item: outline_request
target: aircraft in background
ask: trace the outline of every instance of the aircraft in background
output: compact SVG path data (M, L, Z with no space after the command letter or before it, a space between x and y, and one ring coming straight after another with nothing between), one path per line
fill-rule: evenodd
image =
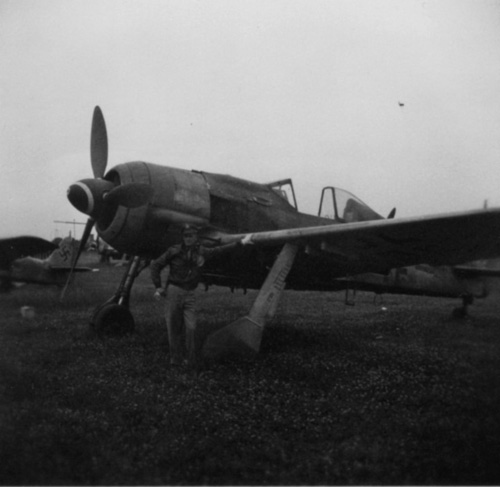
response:
M109 245L104 241L98 237L88 247L87 246L88 250L97 252L99 255L99 259L100 263L111 263L111 260L117 260L121 262L126 260L126 255L118 251Z
M51 242L37 237L25 236L0 239L0 272L1 288L5 291L9 290L13 283L25 283L48 284L60 286L64 285L72 268L72 263L76 256L78 246L76 241L70 237L63 238L58 246ZM85 272L97 270L87 267L75 267L74 272ZM50 254L45 258L40 254ZM39 257L32 256L37 254Z
M346 292L346 304L354 305L354 296L357 290L371 291L378 295L385 294L401 294L453 298L458 298L462 300L462 306L453 309L453 317L465 317L468 313L468 306L473 303L475 299L482 299L487 297L493 292L500 290L500 259L489 259L453 266L431 266L426 264L392 269L385 274L367 273L339 279L345 284ZM348 297L350 292L352 297Z
M17 236L19 237L4 238L0 239L0 290L4 291L8 291L12 286L10 269L13 262L29 255L35 255L48 254L58 247L53 243L38 237L28 236Z
M137 274L149 259L157 257L169 246L180 241L180 227L187 223L198 226L207 244L216 245L238 241L250 234L253 245L235 248L231 253L207 261L203 276L204 283L240 288L260 289L250 313L210 335L204 346L205 355L213 355L228 349L259 350L263 328L274 312L283 289L330 291L346 288L340 278L367 273L385 274L391 269L422 264L452 266L475 260L500 256L500 208L400 219L384 218L350 193L333 187L324 188L330 200L330 218L298 212L292 181L288 179L265 184L261 184L227 175L173 168L140 161L119 164L106 173L108 145L106 128L101 109L95 107L91 135L91 163L94 177L74 183L68 188L68 199L75 208L89 216L75 262L94 226L102 239L119 251L133 256L115 295L94 312L91 323L97 331L133 329L134 321L129 309L130 290Z

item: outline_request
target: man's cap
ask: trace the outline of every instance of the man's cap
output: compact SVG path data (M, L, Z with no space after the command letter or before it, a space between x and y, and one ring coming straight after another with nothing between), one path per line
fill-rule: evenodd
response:
M185 224L182 228L182 234L185 235L189 234L193 235L197 235L198 233L198 228L194 226L189 224Z

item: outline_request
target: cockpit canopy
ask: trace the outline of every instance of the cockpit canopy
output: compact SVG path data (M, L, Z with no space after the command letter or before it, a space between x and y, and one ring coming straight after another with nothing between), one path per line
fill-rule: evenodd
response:
M384 218L351 193L342 189L329 186L323 188L321 198L318 216L335 220L340 223L344 223L365 221L382 219ZM298 209L293 183L291 179L284 179L267 184L267 186L280 196L296 209Z
M325 218L333 219L340 223L348 223L382 219L384 218L369 207L358 198L349 192L342 189L329 186L323 188L319 207L318 216Z

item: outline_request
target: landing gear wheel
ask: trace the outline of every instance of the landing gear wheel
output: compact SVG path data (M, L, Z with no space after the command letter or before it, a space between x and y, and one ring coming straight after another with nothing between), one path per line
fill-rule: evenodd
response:
M93 331L99 335L108 335L121 336L131 332L134 330L135 325L133 317L128 308L122 305L114 303L107 303L96 310L93 316L90 324Z

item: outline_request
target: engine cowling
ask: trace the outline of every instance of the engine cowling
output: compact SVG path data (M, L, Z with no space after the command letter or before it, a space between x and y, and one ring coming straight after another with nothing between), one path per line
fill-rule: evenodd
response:
M183 221L193 221L201 225L208 224L210 217L210 199L207 184L202 174L186 170L157 165L140 161L119 164L108 172L104 179L116 186L129 183L143 183L151 185L154 191L152 199L149 204L134 208L127 208L117 205L109 205L96 220L96 228L102 239L119 251L141 255L156 255L165 249L165 247L178 240L179 224Z

